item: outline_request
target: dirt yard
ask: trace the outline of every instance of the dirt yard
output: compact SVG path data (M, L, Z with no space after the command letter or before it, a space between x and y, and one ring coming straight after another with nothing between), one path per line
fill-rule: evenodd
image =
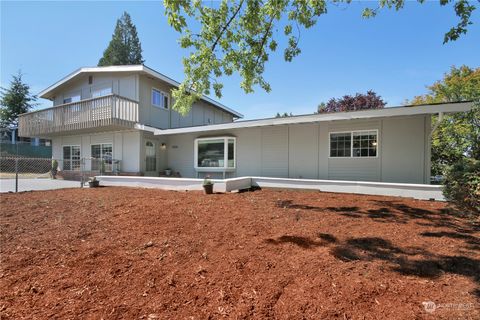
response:
M70 189L1 195L1 224L0 319L340 319L480 319L480 227L466 219L453 216L444 203L420 201L389 197L351 195L300 191L277 191L267 190L236 194L217 194L208 196L195 192L179 192L111 187L95 189ZM423 302L435 302L429 305L426 312Z

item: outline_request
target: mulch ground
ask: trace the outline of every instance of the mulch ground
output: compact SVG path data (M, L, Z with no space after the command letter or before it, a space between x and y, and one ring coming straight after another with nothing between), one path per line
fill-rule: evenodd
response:
M206 195L196 192L177 192L143 189L109 187L94 189L73 189L0 195L1 221L0 319L340 319L480 319L480 227L469 219L453 214L445 203L386 197L298 191L281 191L265 190L247 193Z

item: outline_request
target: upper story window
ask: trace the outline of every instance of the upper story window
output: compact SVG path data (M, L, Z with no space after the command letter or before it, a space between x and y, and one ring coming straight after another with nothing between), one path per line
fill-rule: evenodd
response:
M152 88L151 97L152 105L159 108L168 109L169 107L169 95L164 92L154 88Z
M341 132L330 133L330 151L329 153L330 157L341 157L348 158L352 157L357 158L377 157L378 143L378 130L361 130L363 131Z
M92 91L92 98L95 98L104 96L108 95L112 93L112 88L110 87L102 87L104 88L100 88L94 89Z
M63 102L64 103L68 103L77 102L81 100L81 96L78 94L76 95L75 95L68 97L64 97Z
M219 169L235 169L235 161L236 153L235 148L236 142L236 138L232 137L216 137L214 138L201 138L195 140L195 168L198 169L206 168Z

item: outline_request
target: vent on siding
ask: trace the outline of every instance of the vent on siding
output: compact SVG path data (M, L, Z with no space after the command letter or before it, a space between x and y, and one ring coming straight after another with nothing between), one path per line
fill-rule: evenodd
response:
M88 84L92 84L93 82L93 76L90 75L88 78Z

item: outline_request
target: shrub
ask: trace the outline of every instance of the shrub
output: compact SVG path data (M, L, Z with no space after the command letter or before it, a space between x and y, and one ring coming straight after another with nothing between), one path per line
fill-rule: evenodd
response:
M478 215L480 214L480 160L476 160L472 158L465 158L448 167L445 175L444 188L444 194L447 200L455 204L460 208Z
M210 176L208 175L204 178L203 182L203 186L213 185L213 182L210 180Z

